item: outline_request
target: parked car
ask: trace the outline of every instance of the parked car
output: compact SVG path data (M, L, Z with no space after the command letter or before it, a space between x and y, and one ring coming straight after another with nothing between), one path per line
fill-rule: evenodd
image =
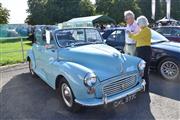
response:
M156 31L160 33L164 36L169 40L171 41L180 42L180 26L162 26L160 27L154 28Z
M152 57L151 68L153 68L159 71L160 74L166 79L172 81L176 80L180 80L180 43L172 42L157 32L153 30L151 30L152 36L151 42L152 52ZM103 36L104 39L106 39L106 43L111 46L114 47L119 50L123 51L125 43L125 38L127 38L127 35L125 31L125 28L113 28L111 29L107 29L102 36Z
M51 39L46 38L45 41L42 36L43 33L40 28L35 34L37 41L33 44L32 49L28 52L27 59L29 62L29 68L32 75L37 75L50 86L54 89L58 91L58 94L67 109L72 111L76 111L80 110L81 106L95 106L107 104L112 103L116 106L120 104L128 101L135 98L135 94L140 91L145 91L145 80L142 79L145 64L144 60L140 59L140 58L122 54L117 50L110 46L104 44L102 38L100 34L96 29L92 28L73 28L67 29L55 30L51 31Z

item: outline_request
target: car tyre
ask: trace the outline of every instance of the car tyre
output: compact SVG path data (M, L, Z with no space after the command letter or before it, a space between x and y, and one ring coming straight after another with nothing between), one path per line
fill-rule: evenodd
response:
M37 75L34 71L32 67L33 66L31 60L29 60L29 70L31 74L33 77L37 77Z
M172 58L167 58L163 60L159 63L158 68L158 70L161 76L167 80L172 81L177 81L180 77L180 66L176 60Z
M67 81L63 78L62 79L58 87L57 92L58 95L61 103L63 103L63 107L69 111L72 112L78 112L82 110L82 106L81 105L76 103L75 100L75 98L72 91L70 86Z

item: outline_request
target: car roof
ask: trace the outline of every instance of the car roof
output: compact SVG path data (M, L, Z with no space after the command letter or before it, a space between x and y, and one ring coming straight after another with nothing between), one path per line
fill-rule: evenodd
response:
M180 28L180 26L158 26L160 27L155 27L158 28Z
M98 30L96 28L92 27L74 27L72 28L59 28L54 30L55 33L57 31L68 30L81 29L94 29Z
M69 29L95 29L97 28L91 27L68 27L70 28L66 27L68 28L62 28L62 30Z
M121 30L125 30L127 28L125 27L113 27L111 28L104 29L106 30L104 31L109 30L119 30L117 29Z

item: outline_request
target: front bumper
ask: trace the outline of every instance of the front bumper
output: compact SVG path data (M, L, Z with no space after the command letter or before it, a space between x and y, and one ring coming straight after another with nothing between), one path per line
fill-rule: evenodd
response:
M136 86L128 90L118 94L111 96L108 97L104 95L102 99L93 98L89 99L85 99L81 100L75 99L75 102L81 105L86 106L93 106L104 105L115 101L123 98L129 95L134 94L140 91L145 91L145 87L146 83L144 79L143 81Z

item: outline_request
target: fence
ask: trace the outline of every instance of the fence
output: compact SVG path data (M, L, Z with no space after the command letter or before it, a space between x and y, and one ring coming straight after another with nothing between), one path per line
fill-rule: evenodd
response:
M0 66L6 65L9 64L13 64L21 62L25 62L26 61L26 57L27 51L28 50L31 48L31 43L32 45L31 41L27 40L27 37L10 37L2 38L1 36L0 41Z

